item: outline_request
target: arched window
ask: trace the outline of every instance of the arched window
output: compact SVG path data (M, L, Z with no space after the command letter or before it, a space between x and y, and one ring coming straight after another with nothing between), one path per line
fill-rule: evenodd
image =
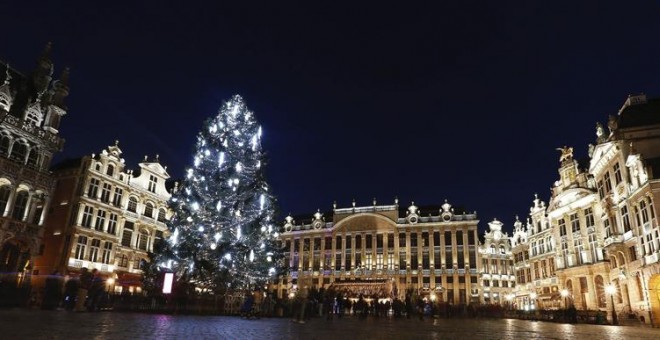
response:
M500 245L499 250L500 248L500 254L504 254L506 253L504 245Z
M138 247L140 250L147 251L148 240L149 236L148 232L144 230L141 230L139 234Z
M7 156L9 153L9 148L11 140L11 138L7 135L2 134L1 136L0 134L0 154Z
M151 202L147 202L149 203L146 203L144 211L144 215L148 217L153 218L153 208L154 208L152 203Z
M11 158L20 162L24 162L25 161L25 157L27 153L27 145L22 142L19 141L14 144L12 149Z
M31 167L36 168L38 163L39 150L36 147L31 150L30 150L27 162L27 166Z
M612 256L611 258L610 256L611 267L613 268L617 268L618 266L618 262L616 256Z
M111 164L110 164L107 166L106 175L111 176L115 175L114 174L114 166Z
M25 213L29 196L27 191L21 191L17 193L14 205L13 213L12 214L12 218L19 220L22 220Z
M130 197L129 200L127 210L133 212L137 212L137 199L134 197Z
M158 221L163 222L165 222L166 216L166 210L164 208L160 208L158 214Z
M606 295L603 277L601 275L597 275L594 280L596 291L598 307L601 308L605 308L606 306Z
M8 185L3 185L0 189L0 216L4 213L7 204L11 193L11 187Z
M95 166L95 170L97 171L101 171L101 165L100 163L96 163Z

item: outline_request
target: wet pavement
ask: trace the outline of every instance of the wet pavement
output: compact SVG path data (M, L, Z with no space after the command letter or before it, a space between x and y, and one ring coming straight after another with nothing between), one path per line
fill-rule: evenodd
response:
M575 325L536 321L505 319L427 319L423 321L416 319L370 319L345 318L328 321L316 317L304 324L293 323L290 319L281 318L248 320L237 317L211 316L163 315L113 312L81 313L19 309L0 310L0 339L237 339L446 339L633 339L660 339L660 330L646 327L610 326L579 324Z

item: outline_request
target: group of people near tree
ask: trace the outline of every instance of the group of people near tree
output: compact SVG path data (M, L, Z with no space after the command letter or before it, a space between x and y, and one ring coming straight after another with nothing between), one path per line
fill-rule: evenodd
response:
M104 298L105 292L105 280L97 269L88 270L88 268L83 267L79 275L70 277L65 283L65 278L56 270L46 277L42 298L41 308L49 310L55 309L62 307L66 310L79 312L88 311L96 311L100 309L100 304Z

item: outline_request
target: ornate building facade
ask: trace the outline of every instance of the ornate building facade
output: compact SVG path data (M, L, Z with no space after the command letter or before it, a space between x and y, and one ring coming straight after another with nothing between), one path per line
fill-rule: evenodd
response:
M48 170L54 154L62 150L64 142L58 131L61 118L68 112L64 100L69 94L68 80L69 74L68 69L64 69L59 79L52 82L54 66L50 58L51 45L49 43L37 61L37 65L28 77L4 63L0 62L0 76L4 78L0 88L0 272L3 290L0 294L0 300L7 301L14 296L4 296L5 289L29 285L35 258L42 251L41 242L46 212L50 206L54 182Z
M483 301L483 292L478 276L482 265L478 259L477 214L455 214L450 204L445 202L440 209L425 217L413 202L403 214L399 212L398 200L392 205L377 205L375 199L372 206L343 208L334 207L331 220L327 222L321 213L317 212L309 223L297 224L291 216L287 217L280 239L286 250L285 257L290 269L288 276L281 279L275 286L280 296L287 294L300 282L306 282L315 287L346 289L354 293L383 298L404 298L406 291L453 304L464 304Z
M483 290L483 302L489 304L497 304L512 307L514 298L513 291L516 284L510 236L502 230L503 223L495 219L489 223L489 230L485 232L484 238L484 242L479 248L480 259L482 263L480 273Z
M57 185L53 197L53 205L47 219L43 255L37 258L36 269L46 272L57 270L63 273L77 273L83 267L98 269L108 279L109 289L119 293L123 291L138 292L141 288L141 263L149 260L148 253L152 251L154 242L167 236L166 219L170 218L167 205L170 195L164 184L169 177L165 167L161 165L157 157L153 160L146 159L139 164L139 173L127 169L117 142L99 154L66 161L52 168Z
M517 308L561 308L572 306L579 310L599 310L608 312L610 319L614 310L619 319L633 317L656 326L660 325L660 232L657 221L658 197L660 193L660 99L648 100L645 95L629 96L617 115L609 117L608 132L598 123L596 129L596 143L589 146L589 161L582 165L573 159L573 148L561 148L559 179L555 184L548 207L536 197L530 212L531 221L524 227L517 220L512 242L516 274L518 284L515 291Z

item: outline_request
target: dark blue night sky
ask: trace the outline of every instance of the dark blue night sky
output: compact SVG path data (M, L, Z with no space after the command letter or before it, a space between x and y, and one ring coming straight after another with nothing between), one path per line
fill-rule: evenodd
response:
M305 5L290 5L280 2L220 5L189 1L167 8L160 2L128 4L69 1L57 4L16 0L14 5L0 4L0 58L28 74L46 42L52 41L56 77L64 66L71 66L71 94L68 99L69 113L62 121L61 135L67 140L60 159L98 152L118 138L129 166L134 169L145 154L159 156L175 178L192 162L192 145L204 119L215 114L220 104L234 93L242 94L264 128L264 147L269 153L268 177L283 213L306 214L330 209L333 201L346 208L354 197L359 205L370 205L373 197L388 205L397 194L403 206L414 200L417 205L441 204L445 198L455 205L478 211L482 227L495 217L504 221L509 231L515 214L526 216L535 192L546 202L557 173L559 152L554 148L574 145L577 158L586 157L587 145L595 139L595 124L616 113L628 95L644 92L652 97L660 95L660 4L654 1L587 2L461 1L451 4L400 2L397 7L378 2L368 5L309 2Z

